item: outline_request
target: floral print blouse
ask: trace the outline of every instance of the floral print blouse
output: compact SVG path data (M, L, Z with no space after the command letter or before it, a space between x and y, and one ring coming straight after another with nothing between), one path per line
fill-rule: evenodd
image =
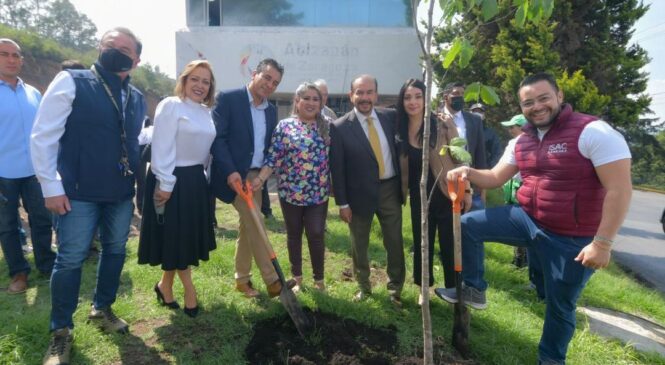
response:
M280 198L291 204L301 206L308 206L322 204L328 200L330 192L330 185L329 154L330 142L323 139L319 134L315 125L311 125L301 122L298 118L291 117L280 121L274 130L268 153L265 159L265 164L275 170L279 178L278 187L278 193Z

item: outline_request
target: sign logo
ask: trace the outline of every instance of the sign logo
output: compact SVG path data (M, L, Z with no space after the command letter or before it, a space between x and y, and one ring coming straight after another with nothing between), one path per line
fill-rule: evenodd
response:
M564 143L553 144L549 146L548 151L549 155L550 154L567 153L567 143L564 142Z
M240 61L239 66L241 75L246 78L251 76L252 72L256 67L260 61L266 58L274 58L272 50L268 47L262 44L248 44L240 53Z

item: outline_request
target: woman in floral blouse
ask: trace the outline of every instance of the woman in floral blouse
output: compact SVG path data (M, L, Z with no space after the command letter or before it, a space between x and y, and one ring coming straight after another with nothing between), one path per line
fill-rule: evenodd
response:
M329 155L330 140L328 122L321 116L322 98L319 89L312 83L305 82L297 88L294 98L292 116L279 122L273 134L270 148L266 157L264 166L252 185L256 187L262 185L275 169L279 178L278 187L280 202L287 230L287 244L292 274L296 282L295 292L301 289L302 281L302 240L303 228L307 236L314 280L314 288L325 291L324 276L324 234L330 188Z

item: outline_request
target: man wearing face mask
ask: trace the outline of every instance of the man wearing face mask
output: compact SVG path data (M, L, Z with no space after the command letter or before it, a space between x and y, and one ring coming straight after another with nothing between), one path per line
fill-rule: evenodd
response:
M125 248L133 210L134 180L133 171L137 170L139 158L138 138L146 108L143 95L129 83L129 74L139 63L142 44L129 29L118 27L108 31L102 36L99 47L99 58L89 70L66 70L59 73L46 91L36 117L31 139L32 158L48 209L58 215L58 229L59 247L51 278L51 298L52 306L50 324L52 339L43 364L69 363L74 323L72 316L77 307L81 275L81 265L87 256L95 229L99 227L102 250L99 262L96 287L89 319L97 323L106 331L128 333L128 324L113 313L111 306L115 301L125 257Z
M465 88L464 84L457 82L453 82L446 85L443 91L444 106L440 109L439 116L445 119L452 119L457 128L459 136L466 139L467 143L466 148L472 157L471 167L481 169L487 168L484 133L481 118L475 114L463 111L464 105L464 96ZM484 208L484 200L481 189L472 185L473 188L466 193L472 193L473 197L473 202L471 207L464 207L465 212L472 210Z

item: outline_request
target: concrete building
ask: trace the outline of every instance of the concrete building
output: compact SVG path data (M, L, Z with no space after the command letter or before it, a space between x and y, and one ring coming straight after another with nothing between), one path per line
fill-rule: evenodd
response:
M219 90L234 88L247 83L252 70L261 59L272 56L286 67L284 77L273 98L278 107L280 119L289 114L293 92L301 82L324 78L328 83L330 96L328 104L339 114L350 110L348 95L351 80L358 74L369 73L376 76L379 86L380 104L387 105L394 103L400 87L407 78L421 78L420 49L411 15L410 0L186 0L187 28L176 33L177 68L179 72L192 59L207 59L212 63Z

